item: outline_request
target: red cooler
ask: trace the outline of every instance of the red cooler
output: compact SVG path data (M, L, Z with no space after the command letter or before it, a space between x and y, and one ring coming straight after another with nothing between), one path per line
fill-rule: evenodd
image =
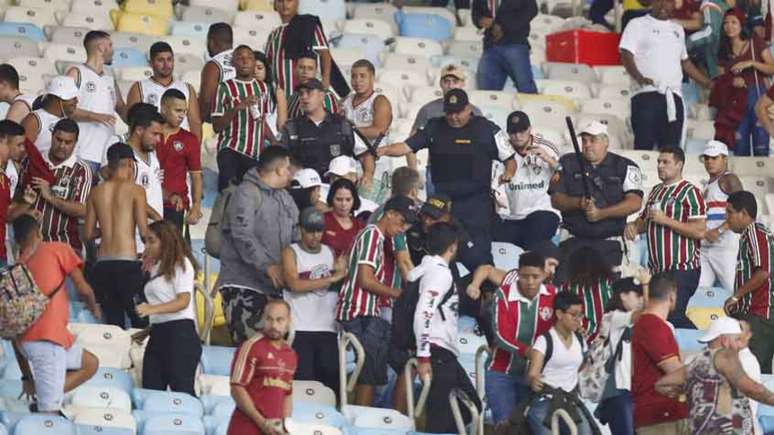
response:
M546 36L546 60L552 62L559 62L585 64L592 66L599 65L620 65L620 59L618 46L620 37L616 32L599 32L576 29L552 34Z

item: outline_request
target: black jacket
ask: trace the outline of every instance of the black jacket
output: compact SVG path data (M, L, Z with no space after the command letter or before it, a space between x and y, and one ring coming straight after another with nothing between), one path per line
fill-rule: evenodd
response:
M538 14L538 8L536 0L496 0L495 4L499 3L499 7L494 11L490 10L487 0L473 0L472 9L472 18L475 25L480 28L479 21L482 17L495 17L494 22L502 28L503 32L503 36L499 41L493 42L490 29L485 32L484 43L484 47L487 48L498 45L528 44L528 38L530 31L530 21Z

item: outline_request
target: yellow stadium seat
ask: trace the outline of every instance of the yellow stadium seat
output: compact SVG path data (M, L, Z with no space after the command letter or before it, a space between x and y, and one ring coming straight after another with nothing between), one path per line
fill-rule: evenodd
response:
M241 0L240 2L242 10L253 11L273 11L273 0Z
M224 326L226 321L222 306L222 297L220 292L214 292L213 299L214 317L212 326L215 327ZM204 297L200 292L196 292L197 321L199 330L202 331L206 327L205 322L206 318ZM217 279L217 273L210 273L210 283L215 283ZM197 284L203 286L203 274L197 274Z
M698 329L702 330L707 329L712 321L720 317L725 317L725 315L722 307L711 308L709 307L689 307L686 311L687 317L695 324Z
M173 18L174 12L172 2L171 0L127 0L122 4L121 9L126 12L142 15L150 15L165 19L169 19Z
M156 36L164 36L167 34L169 25L168 20L151 15L143 15L115 10L111 11L112 20L117 31L122 32L137 33Z

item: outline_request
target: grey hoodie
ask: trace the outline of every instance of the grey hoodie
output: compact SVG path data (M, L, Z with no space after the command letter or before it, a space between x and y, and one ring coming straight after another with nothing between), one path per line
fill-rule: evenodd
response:
M290 194L284 189L273 189L258 178L257 169L250 169L232 195L224 214L225 222L223 229L220 259L221 265L217 287L228 286L244 287L266 294L281 294L281 289L275 289L266 273L268 266L280 263L282 249L300 239L298 227L299 212ZM256 210L256 191L260 191L260 204Z

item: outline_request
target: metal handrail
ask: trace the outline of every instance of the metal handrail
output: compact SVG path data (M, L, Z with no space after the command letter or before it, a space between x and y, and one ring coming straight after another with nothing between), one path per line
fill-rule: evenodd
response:
M564 420L565 425L569 428L571 435L577 435L578 431L577 426L569 414L566 410L560 408L556 410L552 416L551 421L551 430L553 435L559 435L561 432L559 424L560 420Z
M484 435L482 434L477 434L479 425L480 414L478 408L474 402L469 398L465 392L459 389L453 389L449 395L449 402L459 435L468 435L466 431L465 425L458 402L462 402L468 409L471 415L471 421L473 429L473 435Z
M415 407L414 398L414 394L412 370L413 369L418 367L418 361L416 358L412 358L407 361L404 370L404 376L406 385L407 403L407 409L409 418L414 422L416 418L420 417L422 415L431 386L432 378L422 380L423 385L420 394L419 399Z
M340 337L338 350L339 354L339 367L340 375L339 379L340 401L340 410L344 409L347 403L347 394L353 391L357 381L365 363L365 352L357 337L350 333L344 332ZM347 379L346 364L346 349L351 344L356 354L355 365L355 369L349 379Z
M486 403L485 384L485 374L484 363L485 359L481 358L484 355L490 355L490 348L486 345L481 345L477 350L475 354L475 386L477 394L482 405L482 409L486 409L485 401ZM484 434L484 418L480 418L478 424L478 434Z
M209 270L210 266L209 261L209 256L207 253L205 248L202 248L203 262L203 285L204 289L201 289L204 296L206 305L205 308L205 319L203 331L201 331L200 337L206 345L210 345L211 341L211 332L214 324L215 312L213 300L213 295L210 291L209 278Z

